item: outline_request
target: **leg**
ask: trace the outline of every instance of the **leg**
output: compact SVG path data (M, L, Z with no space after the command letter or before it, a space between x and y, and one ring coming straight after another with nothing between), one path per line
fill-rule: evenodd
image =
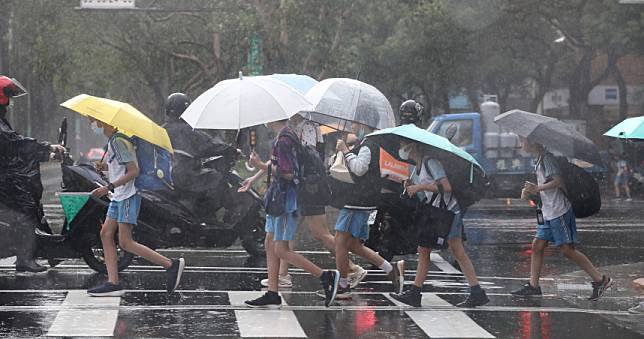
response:
M118 273L116 246L114 239L118 225L116 221L108 217L102 225L100 235L104 253L104 259L107 270L108 277L108 281L113 284L118 284L119 280Z
M359 256L365 259L374 265L379 267L383 265L386 260L377 253L371 249L363 245L358 238L352 238L349 249L354 253ZM385 272L388 273L390 272Z
M336 267L340 273L340 278L345 280L348 276L349 266L349 251L350 245L352 241L352 237L350 233L341 231L336 231L335 238Z
M146 246L134 241L132 234L133 225L126 223L119 223L119 244L123 250L132 253L145 259L153 263L168 269L172 266L172 260L162 255Z
M330 232L327 226L326 219L326 215L315 215L313 216L308 216L304 217L304 221L307 223L309 230L316 240L317 240L328 250L332 253L335 253L335 241L334 237ZM349 271L353 272L358 268L353 262L349 260Z
M597 282L601 282L603 277L601 274L584 254L576 250L571 244L565 244L560 247L561 252L569 259L580 267L590 276L593 281Z
M463 246L462 238L459 237L448 240L450 250L456 259L460 266L461 270L465 276L468 281L469 287L475 286L479 284L474 267Z
M626 181L624 185L624 190L626 194L626 197L629 199L631 199L631 195L630 188L628 183L628 179L626 179Z
M543 258L545 253L545 249L548 245L548 241L536 238L532 242L531 267L530 285L534 287L538 287L543 262Z
M615 197L618 198L620 197L620 192L619 183L616 178L614 183Z
M288 262L284 260L280 260L280 263L279 276L283 277L288 275L289 274L288 272L289 264ZM290 250L293 251L295 250L295 241L293 240L291 241L289 241L288 244Z
M431 248L423 247L420 246L417 248L418 252L418 261L417 272L415 277L414 284L417 287L421 289L425 281L428 271L429 271L430 261Z
M289 249L289 241L274 241L275 251L277 256L281 259L297 267L302 269L315 276L319 278L322 276L323 270L300 254Z
M280 260L276 253L275 244L273 237L273 233L266 233L265 243L267 263L268 279L268 290L274 292L278 292L278 275Z

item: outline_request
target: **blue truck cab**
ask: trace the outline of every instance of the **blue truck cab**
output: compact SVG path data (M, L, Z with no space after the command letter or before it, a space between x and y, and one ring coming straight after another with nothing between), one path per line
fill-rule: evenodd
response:
M534 181L534 158L522 151L518 136L502 129L492 121L499 112L498 104L491 102L486 102L481 105L482 114L478 112L445 114L434 117L427 131L446 137L454 144L471 154L481 165L490 179L492 186L489 194L494 197L515 197L520 195L521 188L526 180Z

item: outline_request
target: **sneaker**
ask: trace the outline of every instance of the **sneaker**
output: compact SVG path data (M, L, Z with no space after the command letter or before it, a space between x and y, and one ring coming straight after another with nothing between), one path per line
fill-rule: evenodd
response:
M522 288L511 292L512 295L517 296L522 296L526 297L531 296L542 296L542 291L540 287L541 286L533 287L530 283L526 283Z
M183 257L178 259L172 259L172 266L166 270L167 276L167 292L172 293L176 289L180 282L183 271L185 267L185 261Z
M399 294L402 293L404 282L404 278L405 264L404 260L399 260L399 261L391 263L393 270L388 274L388 278L391 279L393 286L393 293Z
M357 267L356 271L352 272L348 274L349 284L350 288L356 288L367 275L369 273L365 269L359 266L355 266Z
M278 281L278 288L291 288L293 287L292 278L290 274L289 275L283 276L280 275ZM264 279L260 281L262 287L268 287L268 279Z
M592 295L587 299L593 301L597 301L611 285L612 285L613 281L610 277L603 276L602 281L598 282L592 282L591 284L593 288L593 290Z
M253 300L245 301L245 305L252 308L261 308L276 309L281 307L282 301L281 297L279 294L269 291L264 294L258 298Z
M629 202L633 201L633 199L631 198L627 198L626 201Z
M338 300L351 300L352 298L351 291L351 287L349 286L343 288L339 286L337 289L337 291L335 299Z
M421 303L422 297L420 290L415 291L411 289L409 289L399 294L391 293L390 292L390 296L394 299L401 302L414 307L421 307Z
M323 290L325 294L325 307L328 307L335 300L338 288L340 276L338 270L328 270L323 272L322 276L320 278Z
M628 309L628 312L634 314L644 314L644 302L642 302L635 306Z
M124 290L120 284L115 284L108 282L107 282L95 287L87 290L87 294L91 296L98 297L119 297L124 295Z
M459 307L469 308L473 308L477 306L481 306L486 304L490 301L489 300L484 290L480 290L480 292L474 293L470 293L468 297L462 302L457 304L456 306Z

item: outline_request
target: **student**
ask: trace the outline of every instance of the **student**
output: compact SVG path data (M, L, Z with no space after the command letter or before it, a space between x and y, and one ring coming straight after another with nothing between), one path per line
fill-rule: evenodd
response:
M537 158L535 169L537 178L537 184L525 182L524 190L529 194L539 194L541 199L541 210L543 222L537 225L537 232L532 244L531 267L531 280L520 289L512 292L513 295L522 296L541 296L542 292L539 283L545 250L549 242L553 242L565 256L579 266L591 277L593 290L591 295L588 299L594 301L598 300L613 283L612 279L603 275L597 270L586 256L574 247L577 242L576 225L576 219L570 203L564 193L563 181L561 177L556 158L540 144L532 142L525 138L521 138L523 149Z
M287 124L288 119L269 123L266 126L278 134L272 148L272 159L267 162L262 162L256 153L252 153L250 159L251 164L263 170L243 183L241 190L248 189L251 183L270 169L271 179L268 194L275 189L280 189L286 192L285 212L278 216L266 215L266 237L265 242L268 273L268 291L262 296L254 300L244 302L250 307L260 307L275 308L280 307L282 301L278 293L278 278L280 259L301 268L320 279L325 295L325 306L329 306L335 298L337 289L339 276L336 270L323 270L298 253L290 249L289 242L295 239L297 224L297 202L296 187L293 181L297 170L297 163L295 146L290 138L282 134L292 133Z
M335 251L335 243L334 236L330 233L327 223L325 205L321 204L303 204L298 207L298 212L302 222L306 224L311 234L328 250L333 254ZM303 146L317 148L318 144L323 142L322 136L319 125L311 120L305 119L300 115L296 114L290 119L293 126L293 131L301 142ZM349 266L350 266L349 281L351 287L356 287L367 275L367 271L361 267L350 261ZM292 288L292 278L288 271L288 263L281 259L279 274L279 288ZM260 282L262 286L268 286L268 279L264 279ZM294 250L295 241L289 241L290 250ZM259 176L263 175L263 172L252 177L250 181L253 182Z
M452 188L440 161L433 159L422 151L420 144L401 140L399 154L400 158L404 160L411 159L417 164L412 184L409 180L406 184L406 193L411 197L419 193L436 207L441 207L440 195L433 197L442 190L443 194L443 201L448 210L454 213L454 218L447 239L450 251L457 261L468 282L470 293L468 297L456 306L463 307L474 307L483 305L489 302L485 292L480 285L474 267L463 246L463 214L456 199L452 193ZM390 294L394 299L415 307L421 307L421 297L422 288L428 272L430 263L430 255L434 241L432 233L428 231L432 225L422 225L418 230L418 262L417 271L413 285L402 293L398 294Z
M614 185L615 195L616 199L619 199L621 195L620 192L620 188L623 188L626 197L626 201L632 201L630 189L629 185L629 181L631 173L628 163L625 159L626 157L624 153L622 153L615 163L616 165L616 174L614 180Z
M370 139L363 140L366 134L371 133L373 129L365 125L353 123L352 128L359 141L359 145L350 150L342 139L338 140L336 146L337 151L342 152L345 157L347 166L353 177L355 185L343 208L340 209L335 228L336 264L340 274L340 280L336 299L351 299L348 276L349 266L349 251L363 258L383 270L392 281L395 292L400 293L404 279L404 260L390 263L368 247L364 246L361 240L367 240L369 233L369 226L368 221L371 215L376 209L376 204L380 196L383 180L380 176L379 163L379 146Z
M117 230L121 249L139 256L153 263L165 267L167 276L166 285L168 293L172 293L179 284L185 265L184 258L170 259L135 241L132 236L132 230L136 226L141 202L141 198L134 184L134 180L139 174L136 155L133 144L114 127L99 121L93 121L97 125L92 128L102 128L104 135L109 138L106 158L110 183L106 186L100 187L92 191L92 195L97 198L104 197L110 190L112 194L105 221L100 231L108 277L108 281L87 291L90 296L122 296L124 291L119 281L117 263L116 245L114 239Z

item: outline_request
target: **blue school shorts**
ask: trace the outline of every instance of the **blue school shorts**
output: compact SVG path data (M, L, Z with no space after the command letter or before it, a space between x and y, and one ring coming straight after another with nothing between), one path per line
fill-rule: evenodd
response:
M135 225L137 224L137 222L141 204L141 196L137 193L126 199L121 201L111 201L108 206L107 217L111 219L115 220L119 223L125 223Z
M279 216L266 215L266 219L265 230L266 233L273 233L273 241L288 241L295 240L298 219L296 211L285 213Z
M537 230L536 238L554 243L555 246L561 246L565 244L573 244L577 243L576 219L572 207L565 214L557 218L550 220L546 220L543 225L538 225Z
M352 210L343 208L339 212L335 228L336 231L346 232L350 233L353 237L364 240L367 240L369 236L369 229L368 220L372 211Z

